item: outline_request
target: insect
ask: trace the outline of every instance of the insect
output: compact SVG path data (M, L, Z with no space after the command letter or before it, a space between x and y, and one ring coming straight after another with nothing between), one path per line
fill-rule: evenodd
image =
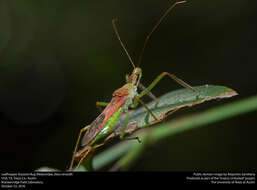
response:
M128 112L129 108L136 108L140 102L157 122L161 118L156 117L153 113L141 99L144 95L148 95L156 101L158 101L156 97L151 93L151 89L165 76L168 76L175 81L184 87L189 89L194 92L196 92L196 90L186 83L174 75L168 72L164 72L157 77L147 88L143 86L140 82L142 75L142 71L140 67L139 67L142 61L142 56L147 43L149 39L152 34L170 11L177 5L180 4L185 3L185 1L178 1L171 5L161 17L147 36L140 54L138 62L138 66L135 66L130 56L121 40L117 29L115 24L118 20L113 18L112 23L114 31L131 64L134 68L131 75L126 75L126 84L120 88L114 91L112 99L109 103L101 102L95 103L99 106L106 106L100 115L89 125L81 129L77 140L73 154L72 160L70 165L69 170L73 169L74 160L78 161L77 167L81 164L83 160L93 152L97 147L102 146L105 142L106 138L117 128L117 124L122 115L126 113L125 123L123 127L120 135L120 139L124 139L125 132L130 116ZM83 148L77 152L78 146L79 148L80 139L83 133L84 133L80 144ZM125 139L136 139L140 141L138 137L128 137ZM142 91L140 93L136 92L139 87Z

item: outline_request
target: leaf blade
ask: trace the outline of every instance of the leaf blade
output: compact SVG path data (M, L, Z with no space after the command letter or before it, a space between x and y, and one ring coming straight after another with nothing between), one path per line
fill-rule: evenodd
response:
M212 85L204 85L200 86L193 87L197 90L197 92L193 92L188 89L181 89L167 93L164 95L158 98L159 102L157 103L153 101L147 104L146 104L157 117L163 119L171 112L178 110L185 107L190 107L208 101L216 99L227 98L237 95L237 92L230 88L224 86ZM131 116L129 122L127 129L127 133L131 133L141 128L145 128L154 124L159 123L159 121L155 121L154 119L147 111L144 107L142 107L135 110L130 111ZM124 119L120 121L119 126L115 133L111 135L112 137L120 134L121 129L124 125ZM135 126L136 123L136 128Z

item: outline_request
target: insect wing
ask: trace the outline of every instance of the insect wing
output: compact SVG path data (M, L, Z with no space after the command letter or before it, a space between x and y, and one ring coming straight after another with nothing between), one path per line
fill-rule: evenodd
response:
M90 127L87 131L83 137L81 142L81 146L84 146L88 144L99 132L99 128L100 126L103 122L105 118L105 114L104 112L102 113L91 123Z
M103 112L94 120L90 126L90 127L83 137L81 142L81 146L84 146L89 144L97 135L101 130L105 123L113 114L118 108L122 106L122 105L126 100L127 96L114 96L111 101L107 106Z

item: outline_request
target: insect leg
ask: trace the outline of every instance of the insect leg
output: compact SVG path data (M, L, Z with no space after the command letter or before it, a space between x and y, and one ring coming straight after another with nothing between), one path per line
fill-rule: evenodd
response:
M190 84L185 83L185 82L174 75L167 72L164 72L160 74L148 87L139 94L139 98L140 98L149 92L152 88L156 86L159 81L165 76L169 76L170 78L174 80L178 83L184 87L189 89L193 91L193 92L197 92L198 91L189 85Z
M154 94L150 91L146 94L156 102L158 102L158 100ZM140 82L138 86L142 91L146 89L146 87L141 83Z
M99 107L105 107L110 103L104 102L96 102L96 106L101 113L102 111L103 110Z
M134 99L134 101L132 105L130 107L133 109L137 107L139 101L143 106L152 116L156 121L160 121L160 118L157 118L150 109L151 108L147 108L149 107L141 100L139 96L136 96Z
M141 142L141 141L138 136L134 137L124 137L126 129L127 128L130 117L130 114L128 113L127 112L124 125L120 134L120 139L123 140L137 140L140 144Z
M100 106L104 107L108 105L110 103L106 102L96 102L96 106Z
M71 163L69 169L69 171L71 171L73 166L75 155L77 151L80 140L82 133L83 133L90 128L90 125L87 126L81 129L78 137L77 140L74 150Z
M97 148L104 145L104 143L100 143L102 144L98 144L93 146L88 146L84 147L84 150L83 148L81 155L82 153L82 156L79 161L75 169L75 170L78 169L81 164L87 156L91 156L88 154L92 154L93 151Z
M160 74L151 84L140 93L137 97L140 98L149 93L157 84L163 77L167 75L168 76L184 87L189 89L193 91L193 92L197 92L197 90L192 87L188 84L183 81L174 75L167 72L164 72ZM138 104L138 101L140 101L136 98L135 97L133 105L131 105L131 108L136 108Z
M154 114L150 109L151 108L147 108L149 107L137 96L136 95L135 100L136 100L140 102L143 106L150 114L156 121L160 121L162 119L160 118L159 118L156 116Z
M91 152L92 148L91 146L87 146L86 149L86 151L83 156L79 161L75 169L75 170L80 166L82 162L90 152Z

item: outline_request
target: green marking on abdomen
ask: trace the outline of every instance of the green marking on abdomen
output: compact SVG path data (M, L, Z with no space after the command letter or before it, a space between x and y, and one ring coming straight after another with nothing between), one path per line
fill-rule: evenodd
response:
M123 111L123 106L121 107L116 111L113 114L104 125L102 129L94 140L90 143L91 145L95 143L101 139L105 137L110 134L110 132L114 130L114 127L116 127L116 124L120 117Z

